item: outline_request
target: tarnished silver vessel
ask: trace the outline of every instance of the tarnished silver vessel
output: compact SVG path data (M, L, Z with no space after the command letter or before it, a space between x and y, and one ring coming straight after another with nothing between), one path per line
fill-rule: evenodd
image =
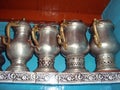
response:
M84 58L85 54L87 54L89 50L89 44L86 37L87 26L82 22L77 20L66 21L64 20L61 24L60 30L60 34L58 36L58 41L61 46L61 52L64 56L66 59L66 68L65 72L86 72L85 66L84 63Z
M7 55L11 62L10 68L9 66L7 70L8 71L29 71L29 70L26 65L27 61L32 57L33 53L33 47L31 45L31 41L30 37L31 33L31 29L30 25L26 22L24 21L26 20L20 20L22 21L18 21L10 22L8 23L6 28L7 42L4 37L3 39L3 43L6 45L7 45L6 51ZM12 41L10 38L10 28L12 28L14 32L14 37Z
M91 33L90 48L91 48L90 50L91 54L95 57L96 61L96 71L118 71L118 70L115 65L115 54L119 51L120 47L120 45L117 40L113 32L114 30L114 26L111 21L107 20L98 20L94 19L94 21L90 31Z
M36 47L35 48L35 52L38 57L38 68L34 71L37 72L56 72L56 70L54 68L54 61L55 57L59 52L60 51L57 41L57 36L59 32L57 28L57 24L53 23L46 23L39 25L35 25L32 31L32 36L34 43ZM38 41L36 38L37 35L36 32L38 33Z
M2 52L6 51L5 50L5 46L2 42L2 36L0 36L0 71L2 71L2 66L5 62L5 59L3 55L2 56Z

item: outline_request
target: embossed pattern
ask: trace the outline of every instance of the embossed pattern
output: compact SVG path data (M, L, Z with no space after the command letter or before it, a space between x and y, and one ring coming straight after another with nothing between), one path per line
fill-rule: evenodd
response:
M97 71L101 71L110 70L117 70L116 66L115 68L114 56L110 54L102 54L104 55L100 55L96 58L97 62Z
M82 55L68 55L67 58L66 62L67 60L67 66L66 64L67 67L65 72L86 72L84 65L84 56Z
M51 72L47 73L43 72L15 72L5 71L1 71L0 74L0 82L5 83L31 83L36 84L34 83L41 84L92 84L99 83L97 84L106 83L120 83L120 72L97 72L91 73L87 72L77 73L59 73Z
M39 66L36 71L37 72L55 72L54 65L54 58L52 57L53 58L49 57L42 57L44 58L39 58Z

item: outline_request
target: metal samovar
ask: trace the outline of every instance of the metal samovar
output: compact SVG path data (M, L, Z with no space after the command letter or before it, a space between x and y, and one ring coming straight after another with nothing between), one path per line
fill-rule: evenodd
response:
M86 37L87 26L82 22L77 20L65 21L65 20L61 23L60 30L60 34L58 36L58 41L61 46L61 52L64 56L66 59L67 66L66 64L66 66L67 68L65 72L85 72L86 70L85 71L84 58L85 54L87 54L89 50L89 44Z
M96 61L96 67L97 65L96 71L118 71L118 70L115 66L115 57L114 57L117 52L119 51L120 47L120 45L117 40L114 34L113 35L114 27L114 26L111 21L107 20L98 20L94 19L94 21L90 31L92 36L91 35L90 45L91 51L90 49L91 54L95 57Z
M33 53L33 47L31 45L30 34L31 36L31 29L30 25L26 22L24 21L26 20L21 20L23 21L18 21L10 22L8 23L6 28L7 42L4 37L3 39L3 43L8 46L7 47L6 51L7 55L11 62L10 68L9 66L7 70L8 71L29 71L27 67L26 66L27 61L32 57ZM12 41L10 38L10 28L13 28L14 34L14 38Z
M2 52L6 51L5 50L5 46L2 42L2 36L0 36L0 71L2 71L2 66L5 62L5 59L3 55L2 56Z
M58 30L56 26L58 24L50 23L46 23L39 25L35 25L32 31L32 36L35 46L35 52L38 57L38 68L34 71L37 72L56 72L56 70L54 68L54 61L55 57L59 52L60 51L57 41L57 35L59 31ZM35 38L38 37L38 40Z

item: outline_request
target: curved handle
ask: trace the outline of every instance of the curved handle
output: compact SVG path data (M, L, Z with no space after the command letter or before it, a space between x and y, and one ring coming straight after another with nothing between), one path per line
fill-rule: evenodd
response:
M10 46L10 39L11 41L10 36L10 29L13 25L13 28L15 26L19 26L17 22L10 22L7 24L6 31L7 38L8 40L6 42L5 37L2 37L3 44L8 45L6 46Z
M94 38L95 43L100 49L101 45L100 38L99 37L99 33L97 31L97 27L96 26L98 22L98 20L96 19L94 19L93 25L94 35L95 33Z
M6 41L4 36L2 36L2 43L6 45L6 46L10 46L9 45Z
M64 49L67 49L67 45L64 33L64 27L68 26L67 25L66 21L65 20L61 23L60 28L60 34L56 37L58 37L58 43L64 47Z
M35 25L32 29L32 38L34 42L37 47L39 46L39 44L36 38L35 34L38 30L38 25Z

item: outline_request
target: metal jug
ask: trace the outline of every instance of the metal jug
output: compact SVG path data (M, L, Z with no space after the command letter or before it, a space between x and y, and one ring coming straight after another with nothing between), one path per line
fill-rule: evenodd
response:
M60 51L57 41L57 35L59 31L58 32L56 25L58 24L52 23L44 23L44 24L37 26L39 25L35 25L32 31L32 36L34 43L36 47L35 48L35 52L38 57L38 68L34 71L37 72L56 72L56 70L54 68L54 61L55 57L59 52ZM38 41L36 38L37 34L36 36L36 31L38 34Z
M26 66L27 61L32 57L33 53L33 47L31 46L31 42L30 38L31 34L31 29L30 25L26 22L24 21L26 20L21 20L23 21L18 21L10 22L8 23L6 28L7 42L4 37L3 39L3 43L8 46L7 47L6 51L7 55L11 62L11 64L9 68L6 70L11 71L29 71L27 67ZM10 38L10 28L12 27L14 31L14 38L12 41Z
M60 34L58 36L58 41L61 46L61 51L64 56L65 56L67 64L66 66L67 68L65 72L85 72L84 59L85 54L87 54L89 50L89 44L86 37L87 26L82 22L77 20L66 21L64 20L61 24L60 30Z
M94 21L90 31L92 36L91 35L90 46L90 51L92 55L96 58L97 66L96 71L116 71L118 70L115 66L114 60L115 62L115 57L114 57L117 52L119 51L120 47L120 45L116 39L115 35L113 34L114 28L114 26L111 21L107 20L98 20L94 19Z
M0 71L2 71L2 66L5 62L5 59L3 55L2 56L2 52L6 51L5 50L5 46L2 42L2 36L0 36Z

